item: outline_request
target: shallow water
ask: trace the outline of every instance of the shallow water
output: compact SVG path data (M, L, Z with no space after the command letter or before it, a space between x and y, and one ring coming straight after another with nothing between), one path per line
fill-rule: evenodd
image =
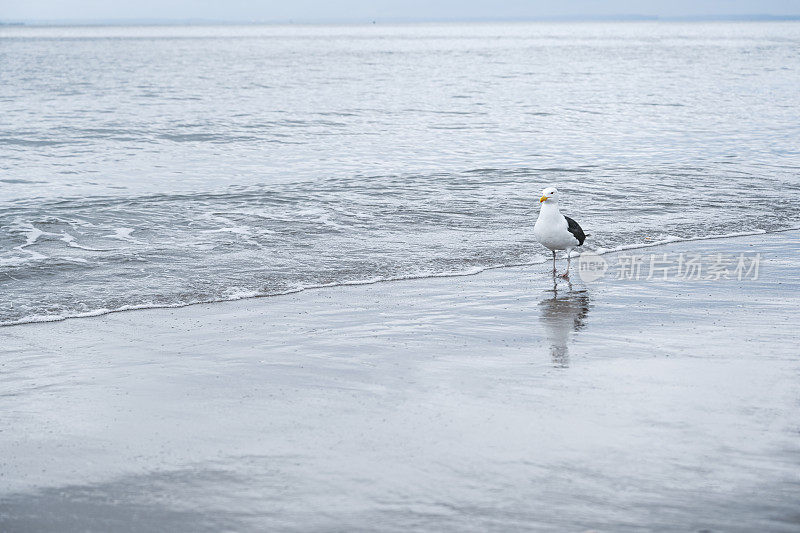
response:
M796 532L800 524L800 441L797 437L800 390L798 271L800 267L800 231L722 240L672 243L656 253L762 253L760 278L687 281L603 278L584 287L562 283L553 293L546 270L533 267L499 269L476 276L325 289L275 298L111 315L98 318L2 328L3 427L0 433L0 530L13 532L406 531Z
M589 232L588 247L613 248L669 239L796 227L799 219L800 165L800 22L779 23L565 23L378 26L269 26L0 28L0 290L0 324L53 319L123 308L182 304L285 292L321 285L480 271L487 267L538 262L544 255L531 236L539 190L554 182L563 190L563 209Z

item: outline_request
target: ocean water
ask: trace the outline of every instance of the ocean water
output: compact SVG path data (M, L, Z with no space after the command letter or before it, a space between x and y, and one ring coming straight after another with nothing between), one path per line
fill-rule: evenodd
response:
M742 232L768 232L800 226L800 23L652 23L630 22L327 26L0 27L0 325L103 313L117 309L176 305L283 293L317 286L476 272L496 266L540 263L546 256L532 236L540 189L554 183L563 191L562 211L576 219L590 235L585 246L605 249Z

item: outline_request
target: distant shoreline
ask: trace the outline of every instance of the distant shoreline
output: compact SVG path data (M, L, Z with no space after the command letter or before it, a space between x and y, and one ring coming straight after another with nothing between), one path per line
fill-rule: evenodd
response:
M39 27L46 26L204 26L229 25L233 26L268 25L360 25L383 24L387 25L402 24L447 24L470 23L481 24L506 23L561 22L574 23L583 22L779 22L800 21L800 14L791 15L748 14L750 15L722 15L671 17L652 15L577 16L517 18L469 18L427 19L405 18L373 19L369 18L305 20L230 20L196 19L70 19L17 20L0 21L0 27L9 26Z

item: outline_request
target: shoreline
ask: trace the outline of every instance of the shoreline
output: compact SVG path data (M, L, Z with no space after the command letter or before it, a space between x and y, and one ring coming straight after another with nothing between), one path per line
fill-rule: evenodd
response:
M116 309L99 309L80 314L61 316L38 316L0 324L0 331L5 327L58 322L75 319L92 318L121 312L167 309L178 309L187 307L245 300L278 297L310 291L339 287L371 285L377 284L440 278L452 278L472 276L499 269L529 267L547 263L551 260L547 258L537 262L513 264L491 265L461 272L413 275L392 278L345 282L336 282L328 284L308 286L275 293L246 295L222 299L170 304L148 304L124 306ZM741 237L776 234L800 230L800 226L776 230L759 230L744 232L736 232L718 235L664 239L650 243L640 243L615 247L610 249L602 248L594 249L587 247L579 252L589 251L601 256L623 252L686 242L727 239Z
M465 18L416 19L392 18L381 20L381 26L418 26L435 25L550 24L556 23L571 24L613 23L719 23L752 22L756 23L777 22L800 22L800 14L778 15L752 13L750 14L730 14L683 16L667 16L632 14L590 17L573 16L493 18L489 17ZM171 27L256 26L321 27L370 27L376 24L374 16L362 19L340 20L260 20L256 21L246 20L180 19L89 19L67 20L60 19L50 20L16 20L0 22L0 29L9 27L40 28L101 27Z
M800 230L784 232L660 245L663 253L759 253L764 257L758 279L709 281L621 280L609 275L593 283L560 283L554 294L548 274L527 266L497 269L477 275L334 287L282 296L102 315L91 320L73 320L2 327L5 430L1 431L0 529L50 531L220 531L371 529L383 531L642 530L792 531L796 528L800 481L793 473L800 451L796 441L800 335L793 324L799 310Z

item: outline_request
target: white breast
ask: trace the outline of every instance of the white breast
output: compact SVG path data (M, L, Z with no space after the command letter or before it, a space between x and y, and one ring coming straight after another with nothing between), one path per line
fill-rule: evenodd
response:
M557 207L542 206L539 216L534 227L534 234L538 242L551 250L563 250L573 248L578 246L578 241L573 234L568 231L568 224L565 217L558 211Z

